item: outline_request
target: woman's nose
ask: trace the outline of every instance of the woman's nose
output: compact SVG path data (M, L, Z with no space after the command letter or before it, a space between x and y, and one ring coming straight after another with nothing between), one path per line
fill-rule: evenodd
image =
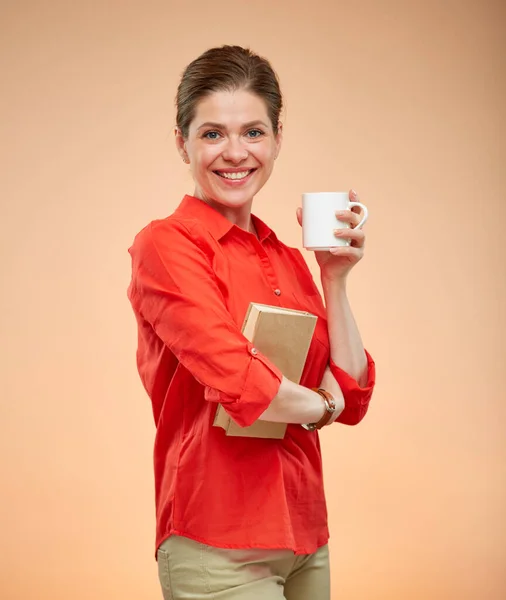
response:
M227 145L222 154L224 159L231 162L235 163L239 163L245 160L248 156L248 150L240 140L233 139L229 139Z

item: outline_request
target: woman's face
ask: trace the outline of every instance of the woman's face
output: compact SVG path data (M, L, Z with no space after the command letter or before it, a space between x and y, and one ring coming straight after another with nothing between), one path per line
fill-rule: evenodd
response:
M249 209L253 198L268 180L281 144L281 127L275 136L265 102L260 97L245 90L231 91L218 91L202 99L198 104L195 116L190 125L187 141L183 139L180 132L176 129L176 142L182 157L187 159L196 185L195 196L227 212L234 209Z

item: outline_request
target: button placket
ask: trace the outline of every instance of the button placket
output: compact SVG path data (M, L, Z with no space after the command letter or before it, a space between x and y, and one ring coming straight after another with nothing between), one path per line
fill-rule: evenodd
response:
M274 295L278 297L281 295L281 291L277 285L278 284L276 276L268 256L262 244L255 238L255 243L256 249L264 270L265 275L273 291Z

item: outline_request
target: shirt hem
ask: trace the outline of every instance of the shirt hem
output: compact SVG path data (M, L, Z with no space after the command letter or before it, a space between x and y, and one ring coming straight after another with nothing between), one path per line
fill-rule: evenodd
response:
M202 537L177 529L173 528L161 537L156 545L155 556L156 560L157 551L161 544L172 535L181 536L206 545L213 547L225 549L253 549L276 550L289 550L293 551L295 555L308 555L312 554L327 544L330 538L330 534L327 534L313 546L306 548L296 548L291 544L258 544L254 543L244 544L214 543Z

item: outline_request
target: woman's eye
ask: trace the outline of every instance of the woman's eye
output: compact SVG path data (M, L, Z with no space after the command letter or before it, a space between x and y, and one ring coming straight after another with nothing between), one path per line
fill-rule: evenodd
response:
M219 135L219 133L215 131L208 131L210 132L206 132L203 137L211 140L215 140L218 139Z
M260 137L264 133L260 130L258 129L249 130L247 136L253 139Z

